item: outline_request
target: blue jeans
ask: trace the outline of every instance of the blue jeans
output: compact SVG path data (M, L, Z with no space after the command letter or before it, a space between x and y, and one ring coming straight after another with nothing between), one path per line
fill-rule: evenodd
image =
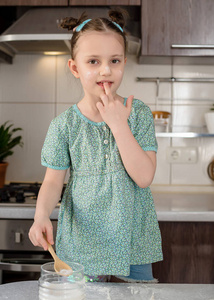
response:
M134 282L138 281L147 282L157 282L156 279L154 279L152 271L152 264L145 264L141 265L131 265L130 268L130 272L129 276L119 276L115 275L115 277L119 278L125 281Z
M130 272L129 276L125 276L115 275L114 276L125 281L130 282L158 282L156 281L158 280L154 279L152 271L152 264L146 264L142 265L131 265L130 268ZM85 275L85 278L86 282L106 282L110 280L110 276L109 275L93 276L89 276Z

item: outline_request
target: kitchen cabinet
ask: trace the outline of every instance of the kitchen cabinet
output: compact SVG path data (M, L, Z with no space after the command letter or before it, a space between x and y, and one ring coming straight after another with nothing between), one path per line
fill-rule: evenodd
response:
M96 6L109 5L141 5L141 0L87 0L69 0L69 5L72 6L83 5L87 6L92 5Z
M154 277L158 279L160 283L192 283L197 284L214 283L214 229L214 222L159 222L162 238L162 242L164 261L153 264Z
M205 56L214 56L214 0L181 0L177 1L165 0L142 0L141 13L141 31L142 37L141 60L147 56L153 57L154 56Z
M67 6L68 4L68 0L0 0L0 5L3 6Z
M87 0L37 0L0 0L0 6L65 6L69 5L72 6L81 6L81 5L85 6L89 6L118 5L125 5L130 6L134 5L139 6L141 5L141 0Z

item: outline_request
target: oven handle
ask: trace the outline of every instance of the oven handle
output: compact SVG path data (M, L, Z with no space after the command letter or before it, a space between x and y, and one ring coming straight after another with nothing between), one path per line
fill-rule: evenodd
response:
M8 263L0 262L0 270L9 271L13 271L22 272L26 271L27 272L40 272L41 270L41 265L39 264L18 264Z

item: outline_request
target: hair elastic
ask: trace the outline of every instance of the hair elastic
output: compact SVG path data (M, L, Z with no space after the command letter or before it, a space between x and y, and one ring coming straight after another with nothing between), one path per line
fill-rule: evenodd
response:
M92 20L93 19L88 19L84 21L74 29L76 30L74 31L78 32L82 30L82 29L88 22ZM123 31L122 27L118 24L116 22L112 21L113 25L114 24L122 33Z
M118 27L121 32L123 32L123 30L121 26L117 23L113 21L112 22L113 24Z
M75 31L77 32L81 31L82 28L90 21L92 20L90 19L88 19L86 20L76 27Z

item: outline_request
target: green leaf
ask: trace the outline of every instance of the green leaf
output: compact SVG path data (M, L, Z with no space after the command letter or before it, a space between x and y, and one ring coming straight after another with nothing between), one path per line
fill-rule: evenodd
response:
M3 162L7 157L12 155L15 152L10 150L17 146L15 145L23 146L22 136L17 136L13 137L14 133L15 133L18 131L22 130L22 128L13 128L14 125L9 123L9 120L2 125L0 127L0 162Z

